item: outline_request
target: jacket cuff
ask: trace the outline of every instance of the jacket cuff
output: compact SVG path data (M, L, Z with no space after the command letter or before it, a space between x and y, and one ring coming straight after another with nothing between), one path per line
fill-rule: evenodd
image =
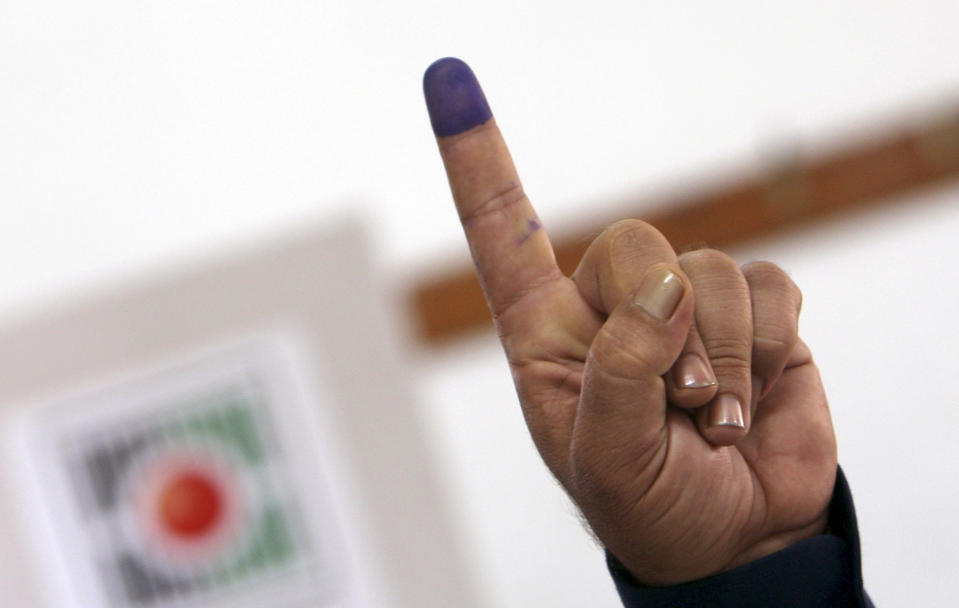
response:
M646 587L640 583L607 551L607 563L622 601L627 608L688 607L740 608L782 606L801 608L833 608L840 607L873 608L863 588L859 536L851 493L842 470L838 469L829 511L829 533L804 540L775 553L735 569L710 577L670 587Z

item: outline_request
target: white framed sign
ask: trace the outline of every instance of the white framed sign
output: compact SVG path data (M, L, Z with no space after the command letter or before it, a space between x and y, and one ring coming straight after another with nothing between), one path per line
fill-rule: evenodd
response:
M378 280L363 230L356 222L345 222L112 291L79 298L0 330L0 425L7 451L0 504L0 577L6 606L149 607L389 607L476 604L476 595L457 544L411 402L388 292Z

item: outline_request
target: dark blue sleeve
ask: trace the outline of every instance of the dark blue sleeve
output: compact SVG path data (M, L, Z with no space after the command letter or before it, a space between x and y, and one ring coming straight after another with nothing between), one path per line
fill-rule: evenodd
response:
M607 551L607 562L622 601L627 608L680 608L684 607L737 608L765 608L783 606L794 608L874 608L864 590L861 571L861 557L858 531L851 493L843 472L839 468L829 509L829 534L817 536L795 544L783 550L730 571L707 578L671 587L646 587L636 581L631 574Z

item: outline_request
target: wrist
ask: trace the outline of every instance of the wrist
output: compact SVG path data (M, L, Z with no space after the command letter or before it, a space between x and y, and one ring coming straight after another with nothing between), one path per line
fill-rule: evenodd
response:
M742 608L746 606L831 606L846 606L864 608L872 606L863 588L859 539L854 508L848 486L840 468L837 476L831 501L828 508L828 524L821 529L822 533L722 573L671 586L649 586L642 583L607 550L607 564L624 605L677 608L708 605L718 608Z
M829 525L829 515L828 510L824 509L820 516L808 525L763 539L739 554L716 573L729 571L779 552L805 540L828 533Z

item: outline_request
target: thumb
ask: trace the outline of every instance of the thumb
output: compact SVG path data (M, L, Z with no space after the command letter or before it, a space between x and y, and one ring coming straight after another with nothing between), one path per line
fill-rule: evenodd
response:
M587 358L580 402L574 432L573 448L577 453L574 460L601 462L606 466L627 465L619 457L634 459L660 445L665 438L666 406L666 391L663 377L681 353L693 318L694 300L689 281L678 267L670 264L652 266L637 288L614 309L593 340Z

